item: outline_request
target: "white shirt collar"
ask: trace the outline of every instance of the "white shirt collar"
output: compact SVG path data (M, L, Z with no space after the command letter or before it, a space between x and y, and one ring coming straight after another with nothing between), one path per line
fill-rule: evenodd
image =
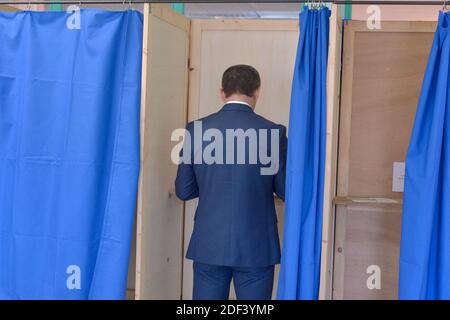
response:
M247 103L243 101L239 101L235 100L237 101L228 101L224 104L232 104L230 103L239 104L243 104L249 106L251 108L252 108L251 105L250 105Z

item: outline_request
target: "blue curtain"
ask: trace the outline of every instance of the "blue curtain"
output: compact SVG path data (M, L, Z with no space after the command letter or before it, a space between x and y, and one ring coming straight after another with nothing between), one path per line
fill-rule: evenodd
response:
M450 299L450 143L450 83L449 79L450 71L450 47L449 28L450 18L449 14L440 12L438 23L424 79L412 135L406 159L406 170L400 260L399 299Z
M326 126L326 83L330 12L328 8L323 8L319 10L306 9L300 13L300 32L292 88L289 128L285 215L284 236L278 292L278 299L317 299L319 291L320 261L322 233L323 188L324 178Z
M81 10L79 28L71 29L76 23L67 22L74 17L65 12L0 12L0 299L107 299L123 298L126 286L129 252L136 198L139 167L139 122L142 22L142 15L136 11L112 12L97 10Z

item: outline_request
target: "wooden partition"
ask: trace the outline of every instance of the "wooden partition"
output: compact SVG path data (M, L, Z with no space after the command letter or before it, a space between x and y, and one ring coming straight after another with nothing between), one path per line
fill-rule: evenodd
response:
M332 299L332 293L333 260L334 244L335 216L335 207L333 200L336 195L337 173L338 132L339 124L340 97L341 81L341 57L342 35L342 21L341 12L338 5L333 5L330 20L329 47L328 54L327 79L327 113L326 136L326 152L324 182L323 224L322 231L322 242L321 265L319 299Z
M171 134L174 129L185 127L187 107L187 84L189 45L189 20L171 10L167 6L144 4L144 26L141 113L141 168L137 209L136 284L136 299L179 299L181 296L183 220L184 204L171 194L176 174L176 165L171 160Z
M397 294L399 246L401 226L402 192L393 192L393 162L404 162L411 132L424 73L435 29L435 22L382 22L382 30L368 30L365 21L346 21L344 28L341 111L340 116L337 196L334 201L337 206L334 263L333 299L395 299ZM375 268L379 268L381 280L381 288L368 288L367 279L374 273Z

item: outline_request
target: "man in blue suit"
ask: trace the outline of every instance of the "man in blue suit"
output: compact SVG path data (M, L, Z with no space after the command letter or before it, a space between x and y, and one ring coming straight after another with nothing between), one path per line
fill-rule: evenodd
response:
M230 285L232 278L238 299L266 300L271 298L273 285L274 267L280 260L280 250L274 198L274 193L283 200L285 195L285 168L287 148L286 127L276 124L256 114L254 110L260 91L260 76L253 67L245 65L238 65L228 68L223 75L220 93L225 105L217 112L187 125L185 137L176 179L176 193L179 198L186 201L198 197L199 201L194 220L194 228L186 257L193 260L194 278L193 299L228 299Z

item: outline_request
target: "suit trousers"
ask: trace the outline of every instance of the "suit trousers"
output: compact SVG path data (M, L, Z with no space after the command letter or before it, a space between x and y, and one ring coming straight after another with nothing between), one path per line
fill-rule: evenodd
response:
M193 267L194 273L193 300L228 300L231 280L233 280L236 295L238 300L271 300L274 276L274 266L260 267L242 267L220 266L201 263L194 261Z

